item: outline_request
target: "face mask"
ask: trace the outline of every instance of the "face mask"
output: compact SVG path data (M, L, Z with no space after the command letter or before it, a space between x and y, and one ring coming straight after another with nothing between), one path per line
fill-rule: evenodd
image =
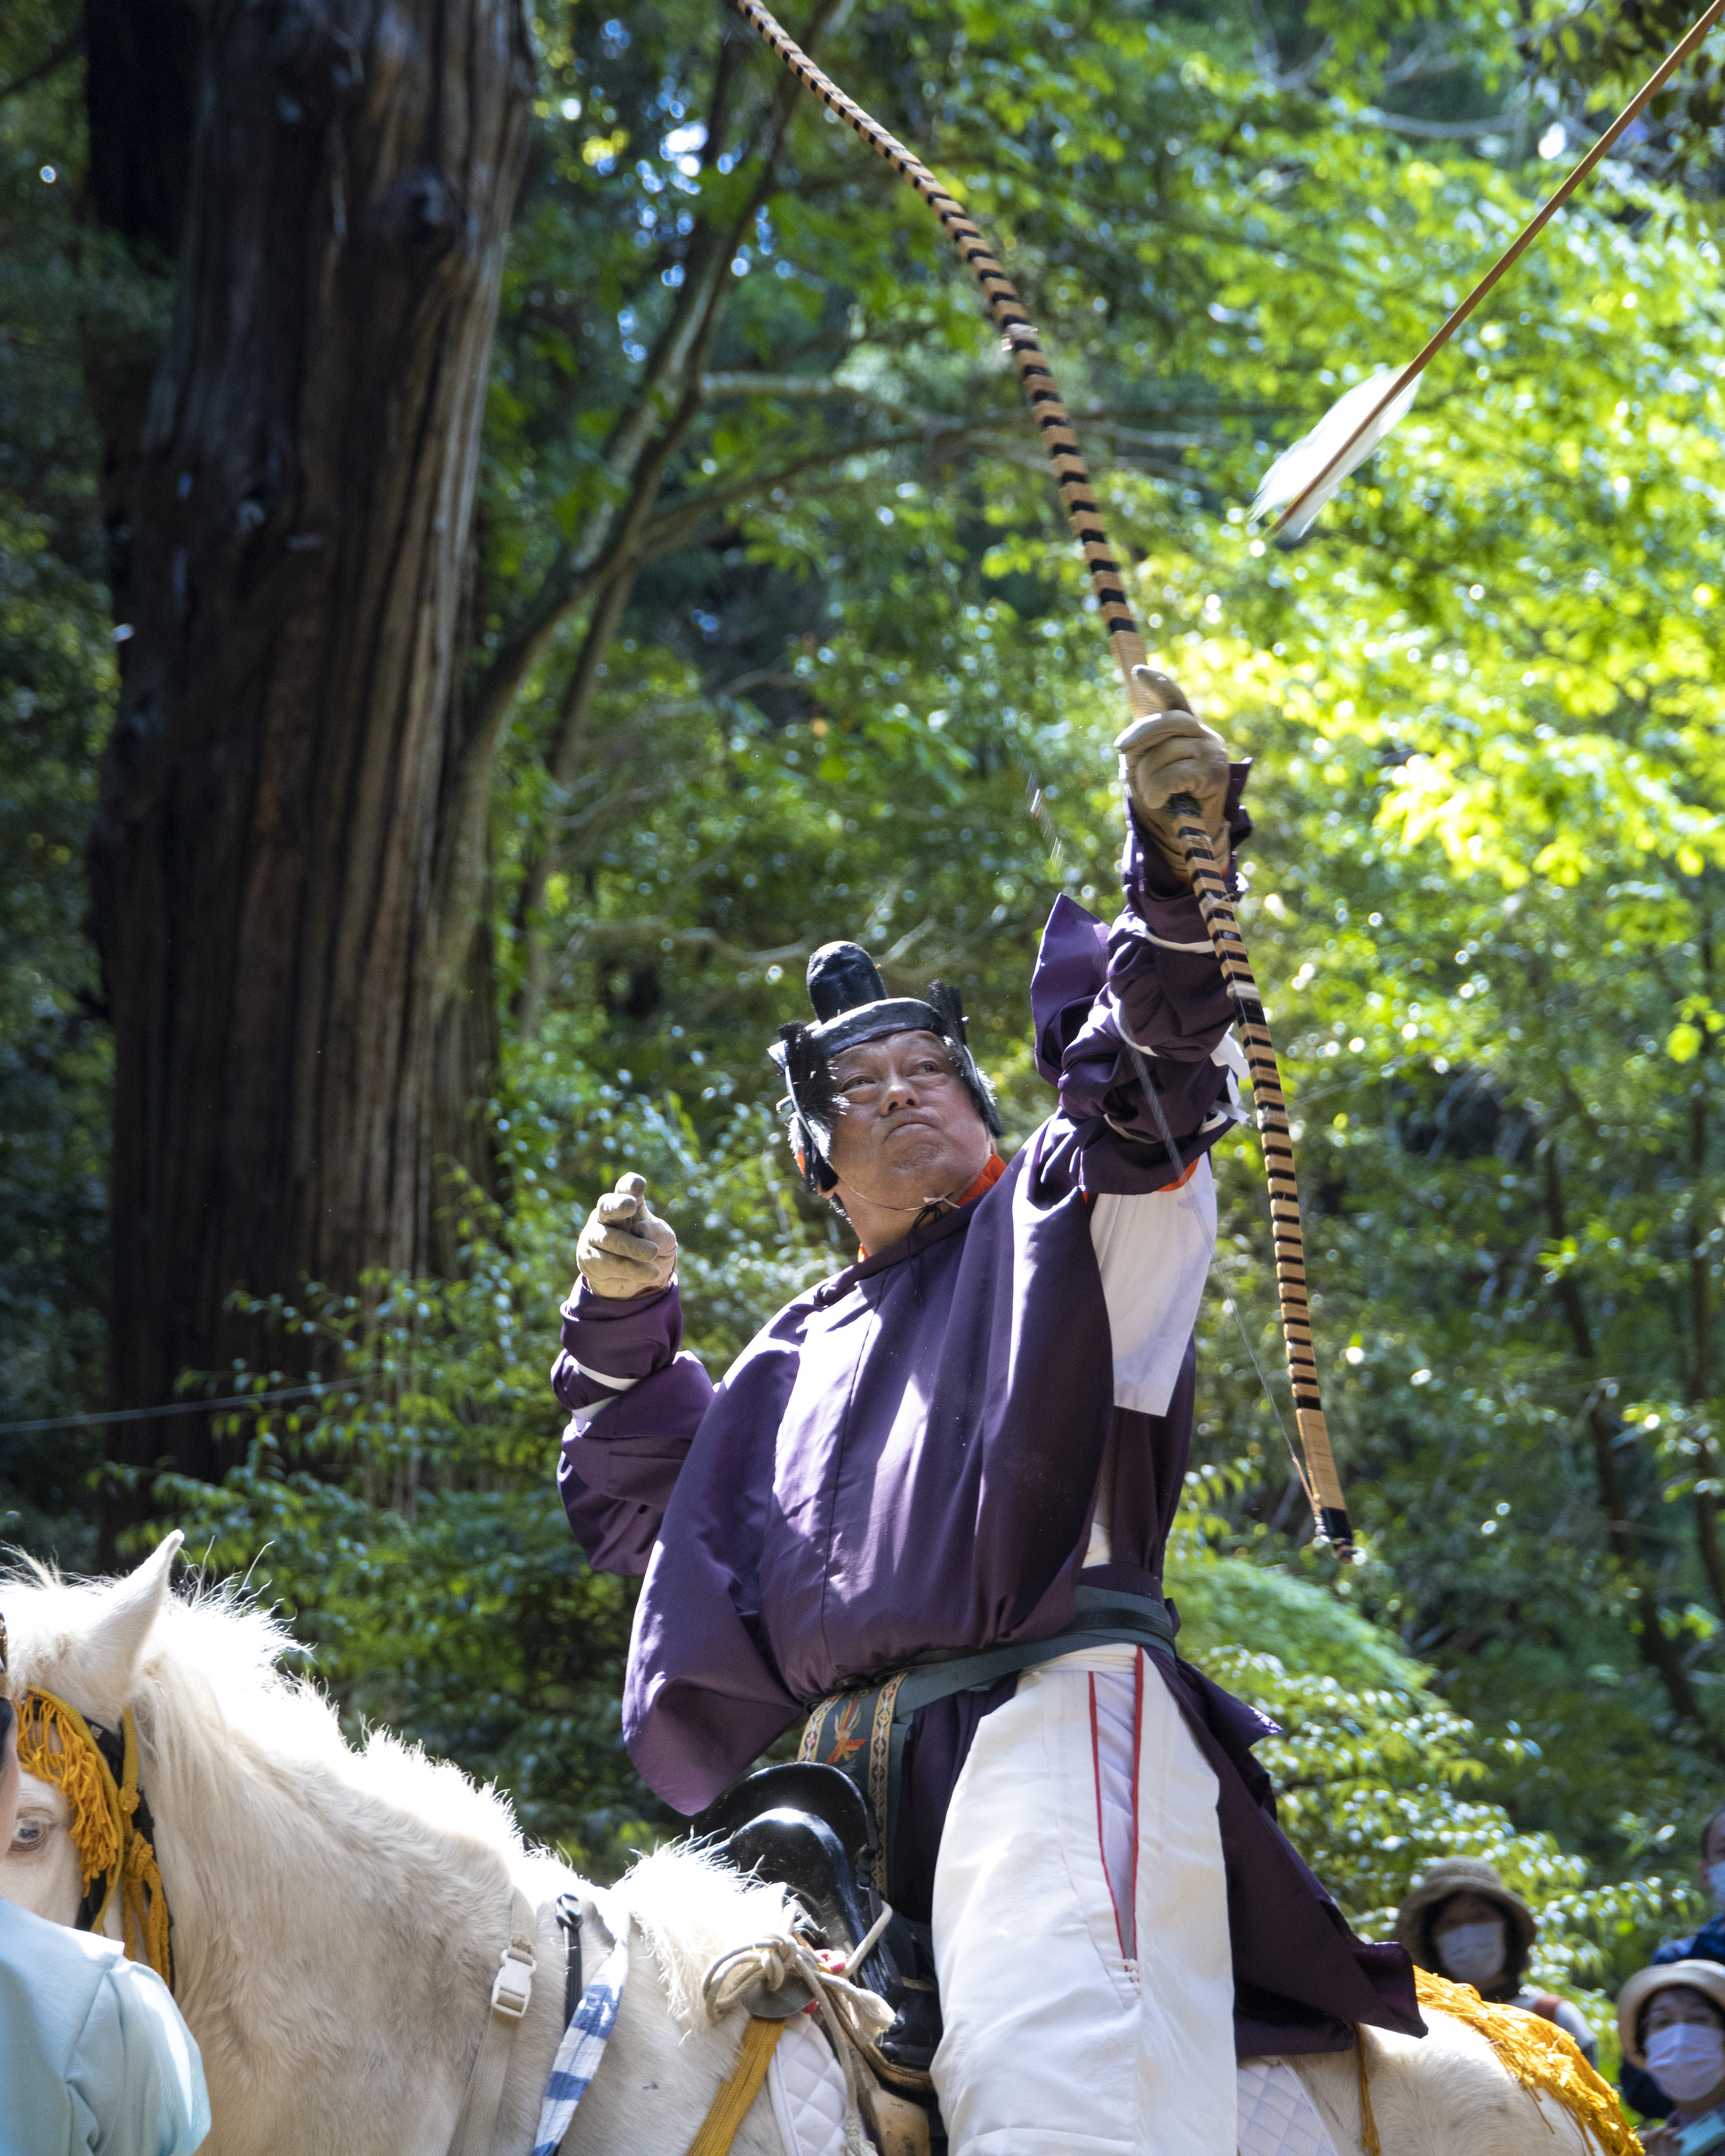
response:
M1645 2047L1648 2071L1668 2095L1681 2105L1706 2095L1725 2078L1725 2031L1714 2026L1683 2023L1661 2028L1649 2037Z
M1708 1865L1706 1868L1707 1879L1717 1906L1722 1912L1725 1912L1725 1861Z
M1501 1974L1505 1961L1505 1925L1501 1920L1458 1926L1439 1937L1435 1943L1443 1974L1453 1980L1478 1986Z

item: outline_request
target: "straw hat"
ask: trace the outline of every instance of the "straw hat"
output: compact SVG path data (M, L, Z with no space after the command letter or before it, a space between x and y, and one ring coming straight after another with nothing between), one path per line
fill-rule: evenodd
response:
M1396 1939L1415 1962L1424 1965L1421 1957L1427 1952L1426 1921L1430 1911L1456 1894L1468 1892L1483 1896L1502 1909L1524 1958L1538 1932L1537 1920L1529 1907L1507 1887L1495 1867L1481 1859L1450 1857L1433 1863L1401 1903L1396 1916Z
M1702 1992L1725 2016L1725 1966L1703 1960L1681 1960L1640 1970L1625 1983L1615 2005L1623 2056L1638 2068L1645 2069L1645 2052L1637 2031L1641 2011L1655 1994L1664 1989L1682 1987Z

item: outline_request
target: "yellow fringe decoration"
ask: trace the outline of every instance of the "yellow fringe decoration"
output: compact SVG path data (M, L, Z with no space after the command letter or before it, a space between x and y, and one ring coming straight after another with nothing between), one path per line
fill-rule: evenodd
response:
M22 1770L61 1789L72 1810L71 1835L80 1856L83 1892L88 1893L95 1878L111 1874L120 1858L124 1830L118 1790L87 1724L77 1710L50 1693L32 1687L18 1703L18 1749Z
M1473 1987L1453 1984L1429 1971L1415 1969L1419 2005L1448 2015L1487 2038L1505 2068L1538 2102L1548 2096L1563 2106L1606 2156L1641 2156L1641 2143L1625 2122L1615 2092L1585 2061L1571 2037L1556 2024L1521 2008L1485 2002Z
M97 1880L105 1883L91 1928L100 1933L117 1893L119 1897L122 1940L127 1958L146 1964L172 1984L169 1914L156 1854L147 1837L136 1827L135 1816L139 1800L136 1735L131 1712L124 1712L122 1778L117 1784L90 1727L76 1708L52 1693L32 1686L18 1702L18 1751L23 1770L62 1789L71 1812L70 1833L80 1856L82 1891L88 1897Z

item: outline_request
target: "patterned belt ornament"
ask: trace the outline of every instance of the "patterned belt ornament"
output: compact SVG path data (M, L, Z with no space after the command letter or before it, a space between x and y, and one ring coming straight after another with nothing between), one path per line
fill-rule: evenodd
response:
M1001 1645L919 1664L896 1671L876 1686L835 1692L815 1702L809 1709L797 1759L837 1767L857 1786L865 1799L875 1830L870 1853L870 1884L886 1899L892 1839L899 1810L904 1745L916 1713L922 1707L961 1692L986 1692L1006 1677L1075 1651L1101 1645L1132 1644L1173 1660L1174 1626L1162 1601L1111 1589L1081 1585L1075 1592L1076 1615L1059 1633L1040 1640Z

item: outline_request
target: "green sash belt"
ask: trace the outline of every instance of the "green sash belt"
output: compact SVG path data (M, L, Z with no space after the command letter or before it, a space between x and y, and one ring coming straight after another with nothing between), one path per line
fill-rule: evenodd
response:
M914 1664L869 1686L835 1693L812 1705L797 1757L838 1767L859 1787L876 1829L872 1854L875 1887L885 1895L891 1843L898 1815L905 1742L917 1710L936 1701L962 1692L988 1692L1004 1677L1068 1654L1104 1645L1132 1644L1174 1659L1174 1625L1162 1602L1111 1589L1080 1585L1075 1592L1076 1616L1052 1637Z

